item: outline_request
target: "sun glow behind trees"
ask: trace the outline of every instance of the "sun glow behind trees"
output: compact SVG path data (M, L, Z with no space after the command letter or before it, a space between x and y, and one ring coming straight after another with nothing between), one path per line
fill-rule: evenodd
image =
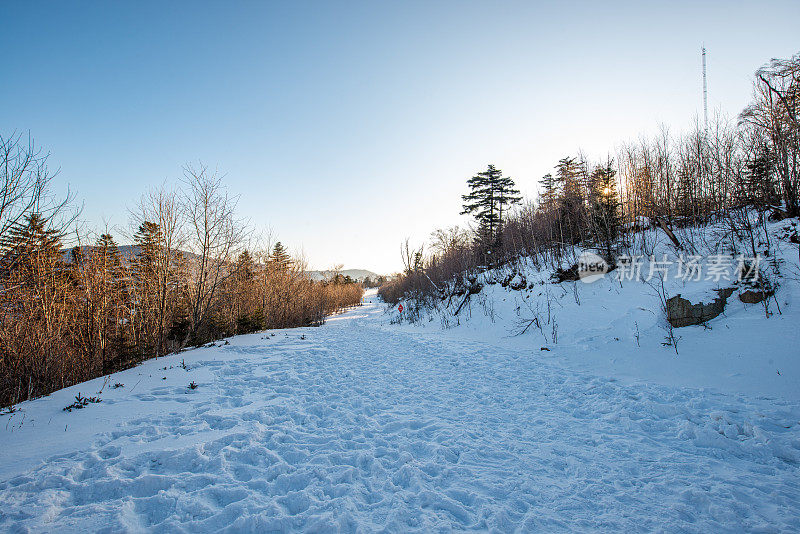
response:
M406 240L403 258L415 257L414 263L404 260L407 266L403 276L384 285L380 292L389 303L408 297L421 306L442 295L442 288L449 284L455 294L464 294L477 271L526 257L553 270L561 269L576 247L595 248L611 263L617 248L626 244L624 229L635 229L643 224L655 224L670 233L669 227L701 225L733 215L747 205L763 212L776 209L779 217L800 216L800 128L797 114L800 107L800 54L787 59L775 60L755 73L753 101L743 110L736 122L716 118L707 132L699 125L682 135L673 136L663 129L660 135L620 147L616 159L593 164L583 155L562 157L541 180L542 190L536 202L529 201L500 219L498 210L492 210L492 190L488 184L502 175L494 166L466 181L473 193L463 196L465 213L474 214L477 226L468 230L435 230L431 250L426 256L422 246L415 249ZM442 237L448 234L465 236L451 243ZM487 227L492 235L487 241Z

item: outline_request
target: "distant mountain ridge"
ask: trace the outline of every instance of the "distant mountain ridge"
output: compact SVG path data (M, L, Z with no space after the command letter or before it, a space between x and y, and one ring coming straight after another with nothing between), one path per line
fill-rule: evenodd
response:
M348 276L355 280L361 281L367 278L375 279L381 275L365 269L345 269L338 272L344 276ZM309 277L315 280L325 280L330 278L335 275L335 271L327 270L321 271L308 271L307 273Z
M376 279L381 275L366 269L345 269L338 272L344 276L348 276L354 280L363 281L365 278ZM128 264L139 254L140 248L138 245L119 245L118 250L124 264ZM312 270L305 273L313 280L321 281L329 279L336 273L331 270ZM72 248L62 249L65 261L71 261L71 256ZM97 247L93 245L85 245L79 248L86 250L90 250ZM181 251L186 256L192 257L194 254Z
M123 264L128 264L139 254L140 248L138 245L118 245L117 248ZM72 261L72 251L77 248L85 252L91 251L99 247L95 245L81 245L62 249L62 253L65 261L70 262Z

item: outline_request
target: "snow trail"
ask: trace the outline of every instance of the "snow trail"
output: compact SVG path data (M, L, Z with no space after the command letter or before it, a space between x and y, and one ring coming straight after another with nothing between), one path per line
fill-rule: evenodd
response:
M77 392L94 393L103 385L100 379L22 405L19 413L1 416L3 443L0 456L0 529L24 531L136 531L187 532L496 530L587 531L775 531L800 529L800 405L793 402L647 384L627 384L608 378L569 371L539 357L539 346L526 350L459 338L446 332L415 332L389 325L373 295L365 306L332 319L326 326L232 337L229 344L199 349L150 362L112 377L126 386L102 392L103 402L72 413L60 411ZM185 387L192 379L200 386L193 391Z

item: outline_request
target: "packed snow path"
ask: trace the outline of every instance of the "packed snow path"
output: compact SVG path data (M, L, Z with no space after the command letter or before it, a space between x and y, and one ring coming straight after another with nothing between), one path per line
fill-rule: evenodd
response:
M148 363L113 376L102 391L102 402L68 414L61 409L78 391L92 395L104 385L99 379L23 405L18 413L0 416L3 438L0 456L0 530L68 532L103 531L205 532L326 531L536 530L547 531L800 531L800 408L794 403L651 385L631 384L567 371L538 359L539 346L523 351L457 339L446 332L419 333L386 324L381 305L372 302L318 327L231 338L228 345L197 349Z

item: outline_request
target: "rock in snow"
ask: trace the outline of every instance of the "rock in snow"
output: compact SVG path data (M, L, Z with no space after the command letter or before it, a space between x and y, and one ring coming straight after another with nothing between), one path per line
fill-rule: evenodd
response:
M667 320L675 327L681 327L702 324L720 315L724 311L727 300L734 292L734 288L717 289L716 291L718 296L706 304L703 302L693 304L688 300L683 298L679 294L667 300L666 304Z

